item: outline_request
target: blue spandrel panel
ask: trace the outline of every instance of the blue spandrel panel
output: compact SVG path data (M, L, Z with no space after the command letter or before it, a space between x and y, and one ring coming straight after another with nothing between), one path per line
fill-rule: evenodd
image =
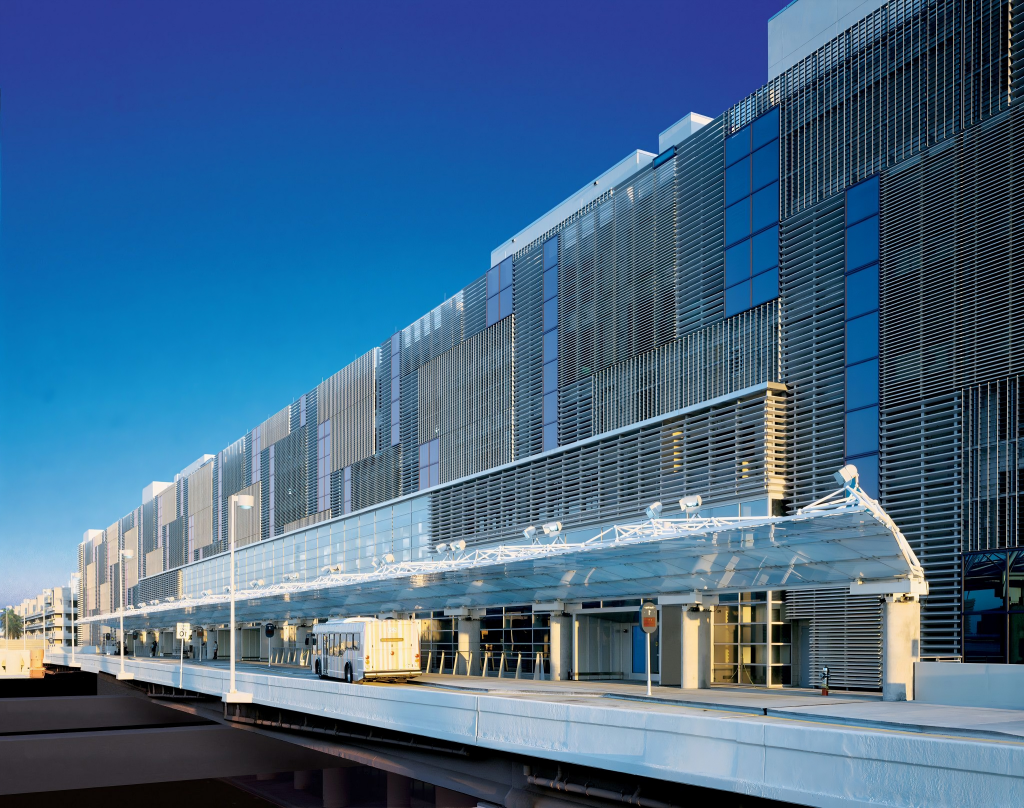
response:
M846 364L851 365L872 358L877 357L879 353L878 342L879 324L877 311L848 321L846 325Z
M558 293L558 274L557 265L548 269L544 272L543 285L543 289L544 299L547 300Z
M757 274L778 265L779 245L779 228L775 226L755 235L751 240L751 255L752 273Z
M543 392L546 393L556 390L558 385L558 376L557 361L553 361L543 365Z
M725 285L728 287L750 278L751 272L751 243L748 239L728 249L725 258Z
M558 301L557 297L552 297L543 304L543 330L546 332L558 326Z
M878 359L874 359L846 368L846 408L851 410L879 403Z
M546 333L543 338L543 361L546 363L557 359L558 353L558 330L555 329Z
M750 158L744 158L725 170L725 201L727 205L732 204L749 195L751 188L750 165Z
M848 275L846 281L846 317L851 318L879 309L879 289L878 264L874 264Z
M780 131L780 123L779 108L775 107L770 111L763 115L753 122L751 126L752 134L752 148L757 149L772 140L778 138Z
M752 175L751 186L752 190L756 190L768 184L779 180L779 154L777 142L773 142L755 152L752 156Z
M548 269L556 265L558 261L558 237L556 236L544 243L544 270Z
M877 263L879 258L879 221L877 216L873 216L848 228L846 233L847 243L847 271L851 271L871 263Z
M846 217L847 225L857 222L866 217L879 213L879 178L876 176L847 190L846 198Z
M750 127L748 126L726 139L725 146L726 164L730 165L739 159L746 156L750 153Z
M754 277L752 283L751 304L756 306L778 297L779 293L778 286L779 286L778 271L777 267Z
M544 395L543 400L543 406L542 423L546 424L556 421L558 409L557 392L551 392Z
M752 197L752 220L751 231L756 232L779 222L779 186L776 182L756 192Z
M878 454L872 454L856 458L853 462L857 466L859 479L858 483L863 490L874 499L878 499L879 493Z
M852 412L846 413L846 455L851 456L878 452L878 407L874 406Z
M750 308L750 282L748 281L726 289L725 294L725 312L726 316L731 316L746 310Z
M750 202L749 198L726 208L725 217L726 244L732 244L749 236L751 231L750 226Z

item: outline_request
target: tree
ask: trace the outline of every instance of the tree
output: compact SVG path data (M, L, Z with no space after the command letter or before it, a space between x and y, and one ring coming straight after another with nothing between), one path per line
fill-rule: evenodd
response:
M22 617L18 615L9 607L0 611L0 629L7 639L20 639L23 632L23 622Z

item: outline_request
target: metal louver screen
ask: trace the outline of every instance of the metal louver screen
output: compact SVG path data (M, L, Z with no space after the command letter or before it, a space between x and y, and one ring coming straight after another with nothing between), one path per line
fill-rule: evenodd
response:
M794 424L792 441L794 506L801 507L835 490L834 473L844 463L844 365L845 361L844 208L842 196L838 196L784 222L780 230L780 280L784 301L784 377L790 388Z
M440 450L440 481L453 480L510 462L513 458L514 419L513 414L513 370L514 316L509 316L419 368L417 386L418 431L416 445L438 438Z
M781 103L782 119L783 184L782 217L795 214L856 182L901 161L975 123L998 113L1010 105L1010 3L1006 0L979 0L965 3L954 0L892 0L727 111L727 133L732 133L771 107Z
M973 551L1021 547L1021 523L1024 517L1024 406L1021 402L1024 386L1020 375L973 387L965 391L963 397L963 536L964 550Z
M786 471L787 397L782 385L774 385L770 390L584 442L554 454L439 489L431 495L431 522L435 541L466 539L478 544L521 537L522 528L558 518L569 529L603 523L612 519L635 519L651 501L662 500L669 511L683 494L700 494L710 502L728 502L782 493Z
M818 685L821 668L828 665L830 671L830 686L837 688L877 690L881 688L881 661L882 643L881 606L877 596L854 596L845 588L810 590L790 590L785 593L786 620L809 620L809 670L811 687Z
M775 301L690 334L663 347L602 370L593 378L593 434L599 434L760 384L781 381L781 340L779 303Z
M679 338L721 320L724 315L724 162L723 118L720 116L678 145L675 159L677 206L676 214L677 334Z

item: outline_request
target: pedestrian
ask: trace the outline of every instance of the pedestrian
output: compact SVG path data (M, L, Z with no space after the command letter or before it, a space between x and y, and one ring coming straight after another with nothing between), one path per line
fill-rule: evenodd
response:
M216 638L213 643L213 660L218 660L218 643Z
M202 642L200 656L200 661L208 658L207 653L207 644L205 638Z
M155 657L157 651L158 643L156 639L154 639L151 646L151 657Z

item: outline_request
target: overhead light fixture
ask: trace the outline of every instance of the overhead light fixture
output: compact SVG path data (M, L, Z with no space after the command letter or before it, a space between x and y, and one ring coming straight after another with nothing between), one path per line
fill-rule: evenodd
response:
M452 543L451 546L452 550L459 552L464 551L467 545L465 539L461 539L456 542Z
M435 553L442 554L448 550L448 544L441 542L443 543L438 543L435 547Z
M537 529L534 525L530 525L523 530L523 534L527 540L532 541L536 535Z
M649 505L645 511L648 518L652 520L658 519L661 515L663 509L663 505L659 500Z
M545 523L542 528L546 536L553 536L559 534L562 529L562 523L558 520L553 522Z
M699 494L694 496L685 496L679 500L680 509L688 513L692 513L701 507L702 503L702 498Z
M170 596L165 598L165 601L169 603L175 601L175 598L172 596Z
M331 567L331 571L336 573L340 573L342 570L342 564L338 564Z
M289 581L294 581L298 580L300 576L299 573L294 572L283 575L283 579Z
M203 590L200 594L201 597L208 597L211 593L207 590Z
M253 508L254 504L254 497L251 495L235 495L235 503L239 509L246 510Z
M857 485L859 474L857 467L852 464L847 464L834 473L834 478L838 484L844 487L852 487Z
M228 585L229 586L224 586L223 590L225 593L229 593L231 591L231 587Z
M388 553L383 556L384 563L390 564L394 563L395 559L394 554Z
M155 599L150 601L150 605L159 605L161 601L159 599Z

